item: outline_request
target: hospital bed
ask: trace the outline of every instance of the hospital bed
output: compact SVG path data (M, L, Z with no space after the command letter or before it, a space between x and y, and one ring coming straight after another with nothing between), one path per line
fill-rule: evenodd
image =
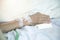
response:
M60 26L59 22L60 24L60 18L56 19L52 18L51 21L51 23L47 24L46 23L42 24L35 25L34 27L30 26L26 26L21 29L19 29L13 30L5 34L5 35L7 39L8 40L59 40L60 38L59 39L60 35L59 33L60 33L59 31L60 29L59 25Z

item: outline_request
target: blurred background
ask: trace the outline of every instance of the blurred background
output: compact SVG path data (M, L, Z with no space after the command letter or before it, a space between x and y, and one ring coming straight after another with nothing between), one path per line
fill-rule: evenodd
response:
M60 12L59 8L60 10L60 2L59 4L60 0L0 0L0 21L8 21L16 19L16 18L20 18L26 15L32 14L32 12L37 12L38 11L45 14L50 15L50 17L59 17L60 15L59 11Z

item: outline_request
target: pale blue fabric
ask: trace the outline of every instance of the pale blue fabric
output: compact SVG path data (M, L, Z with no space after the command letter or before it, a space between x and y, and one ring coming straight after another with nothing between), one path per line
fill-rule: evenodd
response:
M55 18L51 20L53 27L53 31L55 35L54 35L56 39L56 40L60 40L60 18L55 19Z

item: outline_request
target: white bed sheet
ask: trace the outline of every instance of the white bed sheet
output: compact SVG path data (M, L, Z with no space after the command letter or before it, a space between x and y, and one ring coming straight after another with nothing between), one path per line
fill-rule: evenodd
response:
M11 32L8 32L6 35L8 37L8 40L17 40L15 39L16 33L15 31L17 31L19 35L18 40L59 40L60 35L58 35L59 32L56 31L56 30L60 30L60 27L58 29L55 28L58 27L57 25L54 25L56 23L56 24L59 24L60 23L60 21L59 21L60 19L57 20L52 20L52 24L50 23L50 24L40 24L35 26L25 26L25 27L23 27L22 29L17 29L14 31L13 29ZM56 22L54 23L54 22ZM52 25L53 25L53 26ZM54 26L54 27L53 27Z
M51 26L51 24L41 24L40 26L39 25L37 25L33 27L33 26L26 26L23 28L22 29L16 29L16 30L19 33L19 37L18 40L50 40L50 38L45 33L47 28L47 29L52 27L50 27ZM15 35L16 35L15 31L12 31L7 33L8 40L15 40ZM43 25L45 25L44 27ZM41 29L40 27L42 27ZM45 30L44 32L43 30ZM50 25L50 26L49 25ZM47 26L47 27L46 27ZM38 27L39 27L39 28ZM45 29L44 28L45 28ZM43 29L43 30L42 30Z

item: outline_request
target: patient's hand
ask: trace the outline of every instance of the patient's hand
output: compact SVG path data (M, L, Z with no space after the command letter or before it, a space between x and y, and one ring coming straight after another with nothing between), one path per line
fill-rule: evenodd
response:
M50 23L50 17L47 15L43 14L39 12L34 13L36 14L30 15L30 17L32 22L28 22L29 20L28 21L25 19L24 18L23 22L25 26L28 25L33 25L45 23ZM28 18L28 17L27 16L27 18ZM25 20L27 21L24 21Z
M39 24L46 23L50 23L50 17L48 15L42 14L39 12L35 13L35 14L30 16L32 20L32 23L35 24Z

